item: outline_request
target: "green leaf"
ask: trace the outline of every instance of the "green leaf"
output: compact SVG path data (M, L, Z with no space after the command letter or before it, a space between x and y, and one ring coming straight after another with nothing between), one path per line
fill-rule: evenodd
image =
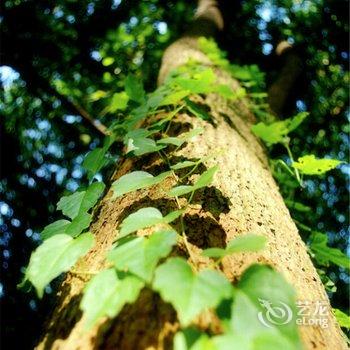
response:
M182 99L190 94L190 91L186 90L179 90L181 91L176 91L165 96L161 101L158 106L173 105L175 105L179 103Z
M183 214L185 211L185 209L179 209L181 210L176 210L171 212L164 217L163 222L167 224L173 221Z
M188 132L182 134L177 137L172 137L164 138L160 140L157 141L157 143L164 144L171 144L175 145L179 147L184 143L187 141L200 134L203 132L203 128L195 128Z
M85 288L83 297L80 304L80 308L84 313L84 327L87 330L94 326L101 318L106 317L112 318L119 314L124 305L135 302L138 297L141 290L144 286L144 283L136 277L132 276L127 276L122 279L118 278L116 272L112 269L108 269L102 271L92 278L86 286Z
M76 192L68 196L63 196L57 204L57 209L62 210L63 214L67 216L73 220L78 214L86 212L94 206L104 190L105 186L102 182L95 182L88 187L86 191Z
M99 100L107 95L108 94L104 91L102 90L98 90L94 92L89 95L89 100L92 102L94 102Z
M206 121L208 121L212 120L212 118L209 113L208 113L202 108L197 104L188 99L190 98L185 98L186 106L189 111L197 117Z
M350 329L350 317L346 314L340 310L338 309L332 308L333 312L340 326L344 328Z
M162 173L155 177L151 174L147 172L141 171L135 171L128 174L122 176L112 184L112 188L114 192L113 198L119 197L127 193L140 189L149 187L157 184L163 181L167 177L171 175L170 171Z
M57 234L61 234L65 233L66 228L70 225L71 222L67 220L61 219L63 220L58 220L46 226L42 232L41 233L41 237L44 241L45 240Z
M217 171L218 170L218 166L215 166L209 169L204 172L200 176L194 185L195 189L198 189L207 186L212 183L214 175Z
M158 144L171 144L176 146L179 147L185 142L178 137L166 137L168 138L164 138L157 141Z
M130 138L128 141L127 149L127 153L131 152L131 151L137 156L144 155L142 154L152 153L157 151L165 147L166 146L158 145L153 139L140 137L134 139Z
M285 280L281 274L267 266L261 265L253 265L245 271L240 280L234 294L234 301L232 305L231 328L233 333L244 336L248 341L252 343L252 349L262 350L269 349L279 350L280 349L300 350L301 344L296 323L296 318L297 312L295 304L295 293L293 289Z
M178 333L177 332L174 338L174 350L230 350L234 349L245 350L253 350L249 341L240 335L226 334L218 336L210 337L206 334L192 328L188 328Z
M181 185L179 186L173 187L168 193L168 195L172 197L179 196L189 193L193 192L195 190L194 186L186 185Z
M227 85L219 84L221 85L217 85L215 91L217 93L223 97L227 99L232 99L236 98L236 95L231 88Z
M174 170L177 170L193 166L197 164L197 162L191 161L182 161L184 162L180 162L171 166L170 168Z
M104 144L102 148L100 147L93 150L88 153L85 158L82 165L87 171L89 180L91 180L98 171L104 166L105 166L108 161L106 157L106 153L115 140L115 138L109 136L105 138Z
M139 80L134 76L129 74L126 78L125 81L125 90L130 99L140 104L145 102L145 93L142 82Z
M102 168L105 166L108 160L105 158L106 152L108 151L102 148L96 148L88 153L85 158L82 165L87 171L89 180L91 180L96 173Z
M239 252L258 251L264 248L266 244L267 240L267 238L261 235L250 234L246 234L235 238L228 243L227 246L226 250L230 252L230 253Z
M209 93L215 90L215 84L216 76L211 68L208 68L196 73L191 77L187 78L182 75L172 80L172 83L177 85L185 91L190 92L186 96L190 93L195 94Z
M90 233L85 233L75 239L65 234L57 234L46 240L32 253L26 272L26 279L32 283L36 289L39 297L42 297L45 286L62 273L68 271L76 262L79 258L87 253L92 246L94 241L94 236Z
M206 309L216 307L222 299L229 298L232 292L232 288L228 280L221 274L212 270L206 270L202 271L198 274L194 274L189 264L183 258L170 258L162 265L156 269L153 289L159 292L163 300L171 303L177 312L181 325L186 326L197 316Z
M311 211L311 207L307 206L302 203L289 200L286 199L285 202L288 207L288 208L296 210L300 212L307 212Z
M161 213L157 208L150 207L140 209L134 213L130 214L128 217L124 219L120 226L119 238L123 237L133 232L156 225L161 223L166 224L171 222L181 215L183 211L180 210L169 213L167 216L163 217Z
M279 121L269 125L265 124L266 123L260 122L252 126L251 129L253 133L267 143L270 144L280 143L284 141L285 137L288 133L288 129L286 123L283 121Z
M176 243L176 232L172 231L161 231L152 234L149 238L143 237L137 237L130 240L123 244L118 245L117 247L108 254L108 261L112 262L118 270L131 272L147 282L151 281L154 271L160 259L166 257L171 252L172 248Z
M350 269L350 259L343 253L339 249L333 248L327 246L327 235L319 232L313 232L310 238L310 247L311 251L315 254L315 257L318 263L322 265L327 266L331 263L335 264L346 269Z
M292 162L292 166L297 169L302 173L306 175L320 175L326 173L326 172L335 168L343 162L338 160L332 159L316 159L314 155L305 155L305 156L298 158L298 162Z
M290 132L296 129L309 115L309 113L307 112L301 112L297 114L297 115L290 119L287 119L288 126L288 131Z
M174 337L173 346L174 350L219 350L214 348L208 335L204 333L202 333L197 330L192 328L189 328L182 331L176 333Z
M252 130L255 135L259 137L268 144L283 143L287 134L291 132L297 128L305 119L305 118L310 114L306 112L302 112L291 118L281 121L279 121L269 124L268 125L262 122L252 126Z
M82 202L85 195L85 191L78 191L68 196L64 196L60 198L59 202L57 204L57 210L61 210L63 214L71 218L72 219L78 215L80 208Z
M229 242L225 249L219 248L209 248L204 250L202 254L205 256L210 257L217 258L221 258L228 255L239 252L253 252L258 251L264 248L266 244L267 240L264 236L260 235L250 234L246 234L237 237Z
M189 193L193 192L198 189L204 187L205 187L211 183L213 179L215 173L218 169L218 166L215 166L202 173L194 185L190 186L191 185L183 185L177 186L172 188L168 193L169 196L180 196Z
M73 237L77 237L83 230L89 227L91 222L92 218L91 214L85 212L81 212L75 217L67 228L66 227L65 233Z
M129 97L125 91L117 93L114 93L112 97L109 105L107 109L108 109L108 112L113 113L117 111L117 110L121 110L121 111L125 110L128 104L129 98Z

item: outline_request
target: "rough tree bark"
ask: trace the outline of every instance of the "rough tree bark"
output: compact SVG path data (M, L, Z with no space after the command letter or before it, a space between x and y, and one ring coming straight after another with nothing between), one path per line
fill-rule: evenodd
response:
M224 247L226 242L242 234L253 232L268 237L268 247L261 252L245 254L241 253L223 259L223 272L235 283L245 268L255 262L269 264L282 273L295 288L299 299L313 302L329 300L320 280L269 170L265 150L250 130L255 120L245 101L231 102L211 93L202 102L209 106L215 123L209 123L181 112L177 117L174 132L185 129L190 125L205 128L203 134L172 156L176 158L195 159L221 150L214 158L203 165L208 168L218 163L220 169L212 186L198 192L185 216L186 231L197 265L204 266L209 262L199 254L204 247ZM156 294L147 289L143 291L135 304L126 306L115 320L105 320L86 333L82 332L82 324L79 302L88 277L70 272L66 277L59 290L57 304L47 324L47 328L38 345L37 349L124 349L170 349L173 335L178 328L175 312L170 305L162 302ZM164 214L176 208L174 201L164 197L163 190L168 189L175 183L169 178L160 185L129 194L112 201L112 194L110 189L94 211L94 222L90 228L96 238L95 246L84 259L80 260L76 269L98 271L105 266L104 254L115 238L118 225L126 216L142 207L153 206L159 208ZM194 24L186 34L167 49L164 55L159 77L160 84L169 71L186 61L189 57L195 58L203 64L211 65L206 56L197 49L196 40L198 36L211 35L213 28L222 28L222 19L214 1L200 1ZM328 304L329 327L324 329L317 326L300 326L300 333L306 349L345 349L346 345ZM141 159L121 161L117 166L112 181L132 170L144 170L155 173L162 169L162 160L155 156L146 156ZM220 81L235 89L240 85L225 72L217 71ZM182 255L186 255L181 245L176 251ZM205 320L198 325L206 329Z

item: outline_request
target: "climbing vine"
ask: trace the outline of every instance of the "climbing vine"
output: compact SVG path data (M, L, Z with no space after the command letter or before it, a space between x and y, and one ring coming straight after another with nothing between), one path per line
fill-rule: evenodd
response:
M125 80L125 90L110 97L104 91L96 91L90 97L91 101L109 97L109 104L105 112L120 113L124 116L111 123L104 144L88 153L83 162L90 184L87 188L61 198L56 207L65 217L45 227L41 234L43 243L32 253L23 284L30 282L35 288L39 297L43 296L45 288L50 282L64 272L91 275L91 279L86 285L80 305L86 331L105 318L112 318L118 315L124 305L134 303L145 286L159 294L163 300L170 303L176 311L180 326L174 338L174 349L213 349L250 348L255 349L274 348L299 349L301 345L295 321L285 324L274 324L269 328L263 327L254 316L262 309L255 295L273 302L284 302L295 310L295 297L293 289L278 272L264 265L252 265L244 273L238 284L233 286L221 271L221 262L224 257L239 252L247 252L265 249L266 237L249 233L228 242L226 248L210 248L203 250L202 255L211 261L206 269L201 269L191 249L184 223L184 216L197 190L209 186L220 172L219 166L214 166L196 176L199 166L216 155L212 154L195 161L187 160L173 163L169 155L175 153L186 143L190 143L204 131L200 128L195 128L176 136L169 134L174 117L182 110L206 121L213 119L210 114L198 101L201 94L215 93L231 101L248 97L250 107L260 121L252 127L252 132L263 140L269 148L278 143L285 147L289 160L289 164L281 159L270 161L277 179L280 172L295 179L303 187L303 177L322 174L336 167L341 162L331 159L318 159L313 155L300 156L296 162L289 145L290 134L308 117L308 113L300 113L292 118L277 121L268 109L263 88L263 75L256 66L240 67L229 63L213 41L201 38L198 45L212 62L212 67L202 66L192 61L172 72L163 85L150 94L146 94L141 83L132 75ZM96 176L111 159L110 150L115 142L123 142L125 158L139 157L151 153L158 154L167 169L157 174L140 171L129 172L112 183L112 201L126 194L161 184L169 178L174 184L170 190L164 191L164 195L174 201L178 209L163 215L157 207L144 207L130 214L119 225L114 244L106 254L107 267L101 271L78 271L72 266L94 246L94 236L88 231L93 215L93 209L105 190L105 184L96 180ZM310 238L310 253L319 265L332 263L348 268L348 259L338 250L327 246L327 240L324 234L312 231ZM221 321L222 334L214 335L195 328L194 321L209 310ZM241 82L242 87L234 92L229 86L217 83L215 67L225 70ZM183 247L188 258L169 256L177 244ZM348 322L346 316L337 310L338 318L344 325Z

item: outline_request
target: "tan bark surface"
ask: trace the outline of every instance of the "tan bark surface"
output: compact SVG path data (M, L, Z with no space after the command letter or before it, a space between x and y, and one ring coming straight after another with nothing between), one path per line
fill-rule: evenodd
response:
M237 281L244 269L254 262L269 264L281 272L296 289L299 300L315 301L329 301L320 280L269 170L266 155L260 143L250 131L254 118L244 101L229 102L215 95L209 95L203 101L210 109L215 122L209 123L184 114L179 115L173 129L174 134L189 127L202 127L206 131L175 154L169 154L176 159L195 159L212 154L216 154L212 159L204 164L203 169L218 164L220 169L212 185L198 192L185 216L186 232L198 266L205 267L208 261L199 255L202 249L210 247L223 247L226 242L239 235L250 232L263 235L268 238L267 248L258 253L237 254L223 259L223 271L233 282ZM126 306L116 320L104 320L87 333L82 330L82 316L78 306L85 285L90 276L80 274L68 273L59 291L57 304L48 323L47 330L36 349L86 349L170 349L173 335L178 328L175 312L170 305L162 302L158 296L149 290L144 290L135 304ZM94 212L95 221L90 230L96 236L96 244L92 251L76 265L75 270L97 271L105 266L105 253L117 236L117 227L126 216L142 207L153 206L162 211L163 215L176 208L175 200L165 197L164 191L174 185L174 180L170 178L158 186L135 192L114 200L110 189ZM300 332L306 349L347 349L345 342L328 304L329 327L324 329L317 326L300 327ZM195 47L195 36L183 38L172 45L165 53L160 78L160 82L170 70L190 57L196 57L204 63L210 63ZM159 156L150 155L139 159L122 161L118 166L112 181L132 170L145 170L157 175L166 168ZM224 72L218 72L221 80L235 89L240 85ZM173 254L186 256L186 250L180 245ZM205 320L198 319L198 326L206 329L208 325ZM213 322L211 329L214 333L219 330Z

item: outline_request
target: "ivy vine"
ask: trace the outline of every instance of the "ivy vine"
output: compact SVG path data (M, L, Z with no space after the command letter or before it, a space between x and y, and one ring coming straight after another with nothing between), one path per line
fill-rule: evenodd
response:
M175 200L178 209L163 216L158 208L150 207L142 208L126 217L119 225L115 245L105 254L109 266L100 272L89 271L75 272L91 274L91 279L85 287L80 307L83 312L84 328L88 330L101 320L116 317L124 305L134 303L145 286L157 293L176 310L180 327L174 339L175 350L196 349L282 349L300 349L301 344L295 322L284 325L272 325L270 329L262 326L255 317L261 308L257 297L285 303L295 309L295 297L293 289L280 274L267 266L253 265L248 268L237 285L233 286L220 270L221 261L225 256L239 252L257 251L264 248L266 241L265 237L248 233L229 242L225 248L208 248L201 253L213 262L207 269L200 270L189 245L183 220L187 209L196 191L211 184L220 169L216 165L200 174L194 182L190 182L191 176L201 163L209 159L213 155L194 161L187 160L172 164L169 159L169 148L177 150L186 142L192 142L203 130L198 128L174 137L167 134L173 119L179 111L184 110L203 120L211 120L210 114L191 97L199 94L216 93L231 100L249 97L250 108L261 121L252 127L252 132L263 140L269 148L277 143L284 146L290 159L289 164L280 159L273 162L272 170L277 166L303 186L303 176L323 174L341 163L332 159L318 159L313 155L303 155L295 161L289 146L290 134L308 117L308 113L300 113L292 118L277 121L269 112L263 87L263 75L256 66L242 67L230 64L212 40L201 38L198 44L215 66L225 70L241 82L242 88L233 92L229 86L216 83L217 79L213 67L205 67L191 61L174 71L162 86L150 94L146 94L141 83L132 75L125 80L125 90L110 97L109 112L130 112L112 124L103 145L88 153L83 162L90 184L87 188L61 198L56 207L65 217L45 227L41 234L43 243L33 252L26 270L24 284L27 280L34 286L39 297L43 296L45 287L54 279L68 270L93 247L95 237L88 231L92 218L91 211L105 190L105 185L94 178L111 159L109 151L115 141L124 142L125 157L137 157L152 153L158 153L169 169L156 175L143 171L133 171L122 176L112 184L113 200L126 194L162 183L167 178L172 177L175 184L165 195ZM348 259L339 250L328 247L325 234L311 231L310 252L320 265L332 263L348 268ZM211 335L195 328L193 324L196 318L210 309L221 321L223 331L221 335ZM179 241L185 245L191 264L182 257L168 257ZM89 97L92 102L109 96L104 91L96 91ZM146 236L138 236L137 231L150 227L154 233ZM337 309L338 319L344 325L349 325L348 319ZM181 224L181 232L177 232L172 224L177 218ZM187 169L187 174L179 179L178 170ZM187 204L181 205L179 199L183 195ZM222 305L226 305L226 312L222 312ZM142 123L147 117L147 125ZM304 210L301 202L299 209Z

